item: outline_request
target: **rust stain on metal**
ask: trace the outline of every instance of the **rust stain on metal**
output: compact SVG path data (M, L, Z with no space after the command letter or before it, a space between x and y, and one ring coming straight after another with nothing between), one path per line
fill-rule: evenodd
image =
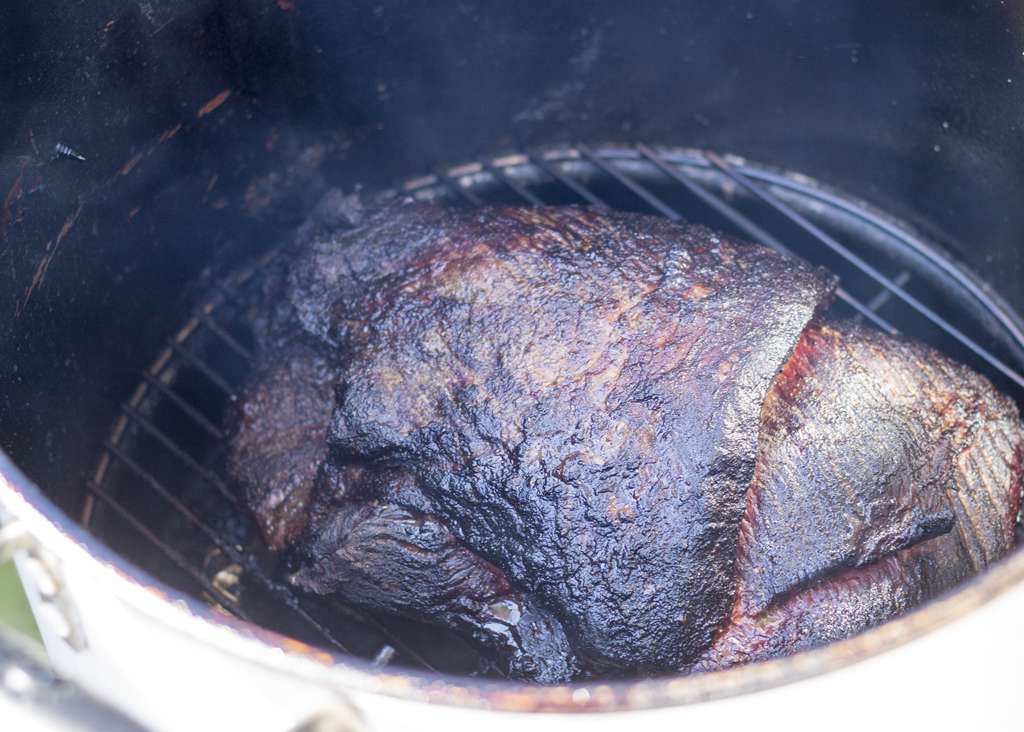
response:
M75 209L65 220L59 233L53 245L52 253L56 254L58 248L63 240L69 233L76 221L83 207L83 204L80 200Z
M17 177L5 197L2 210L2 217L0 217L0 231L6 239L7 228L13 218L11 210L11 206L22 194L23 170Z
M277 647L288 653L293 653L325 665L334 665L335 657L326 651L288 637L280 635L262 628L255 628L257 638L264 642Z
M166 602L170 602L171 599L167 593L160 588L152 585L147 585L139 584L139 586L142 590L159 599Z
M142 207L135 207L129 211L128 215L128 219L132 219L133 218L140 212L141 208Z
M230 89L225 89L211 99L198 110L197 115L200 118L212 112L218 108L229 98L232 93Z
M162 143L174 137L182 128L183 124L179 122L175 125L169 128L162 133L159 138L159 142Z
M123 176L127 176L141 160L144 156L144 152L139 152L126 161L119 171L119 175Z
M44 279L49 266L56 255L62 242L71 231L83 207L83 202L79 201L74 211L68 215L55 239L47 243L46 250L35 271L31 282L26 289L22 300L15 311L17 315L24 309L33 294L42 283Z
M296 5L296 0L277 0L277 4L280 9L284 11L291 11L295 9Z

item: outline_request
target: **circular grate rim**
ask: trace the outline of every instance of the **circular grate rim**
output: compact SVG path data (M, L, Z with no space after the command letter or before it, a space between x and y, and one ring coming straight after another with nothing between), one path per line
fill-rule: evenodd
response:
M506 154L455 166L409 180L387 193L449 204L477 206L497 202L531 206L570 203L637 210L707 224L797 255L832 269L841 278L836 314L863 319L884 330L911 334L976 367L1024 405L1024 329L1015 314L979 280L913 229L864 203L798 174L780 172L733 156L641 145L578 146ZM430 649L409 640L413 626L301 596L275 577L272 558L258 546L234 492L217 470L221 414L246 376L253 352L246 338L247 295L277 252L273 250L216 285L158 355L120 411L89 483L81 520L86 527L159 578L242 619L358 657L433 670L460 672L449 659L433 659Z

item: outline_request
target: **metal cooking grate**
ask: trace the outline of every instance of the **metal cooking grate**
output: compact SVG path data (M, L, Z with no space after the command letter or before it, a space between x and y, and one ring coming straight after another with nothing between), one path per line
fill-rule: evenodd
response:
M83 521L92 531L164 581L195 594L238 617L320 645L367 658L448 671L465 671L473 666L470 652L437 632L421 633L413 623L365 614L356 608L301 595L277 578L275 558L262 547L231 486L219 472L224 445L219 423L252 363L246 299L273 252L216 286L147 370L116 421L88 487ZM457 205L512 203L529 206L579 204L644 211L706 224L796 254L839 274L841 282L835 314L863 319L886 331L909 333L974 366L1024 405L1024 335L1015 319L986 288L898 221L802 176L788 175L708 152L652 148L644 145L591 148L579 145L477 161L406 182L395 193Z

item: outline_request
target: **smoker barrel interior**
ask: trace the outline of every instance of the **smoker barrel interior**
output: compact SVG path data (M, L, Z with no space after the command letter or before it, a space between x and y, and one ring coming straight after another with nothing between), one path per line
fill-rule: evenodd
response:
M322 646L376 660L459 673L466 658L425 646L415 627L348 609L340 622L329 609L295 598L270 575L245 523L231 520L233 495L217 472L218 414L245 374L249 345L238 290L259 280L259 267L327 188L380 190L468 206L487 201L608 205L699 221L798 252L842 276L839 312L923 338L977 367L1023 404L1021 379L1024 258L1016 239L1024 228L1024 153L1017 120L1023 119L1024 26L1020 9L922 1L880 11L855 3L688 3L626 12L616 3L439 7L313 2L226 3L200 0L186 3L92 3L57 9L17 2L0 9L0 87L7 104L0 132L0 257L9 278L0 330L6 358L0 369L0 446L57 506L126 558L171 584L248 619Z

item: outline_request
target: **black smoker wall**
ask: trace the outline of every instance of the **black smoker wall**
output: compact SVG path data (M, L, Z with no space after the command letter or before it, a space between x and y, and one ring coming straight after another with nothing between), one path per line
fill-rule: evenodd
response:
M187 303L190 283L214 275L282 235L327 184L370 187L444 163L514 146L569 141L633 140L710 147L808 173L942 232L952 249L1023 310L1024 261L1018 241L1024 228L1024 14L1000 3L808 1L633 3L605 2L421 3L334 2L329 0L150 0L146 2L10 0L0 5L0 278L0 447L69 509L118 405ZM51 159L56 144L67 144L88 159Z

